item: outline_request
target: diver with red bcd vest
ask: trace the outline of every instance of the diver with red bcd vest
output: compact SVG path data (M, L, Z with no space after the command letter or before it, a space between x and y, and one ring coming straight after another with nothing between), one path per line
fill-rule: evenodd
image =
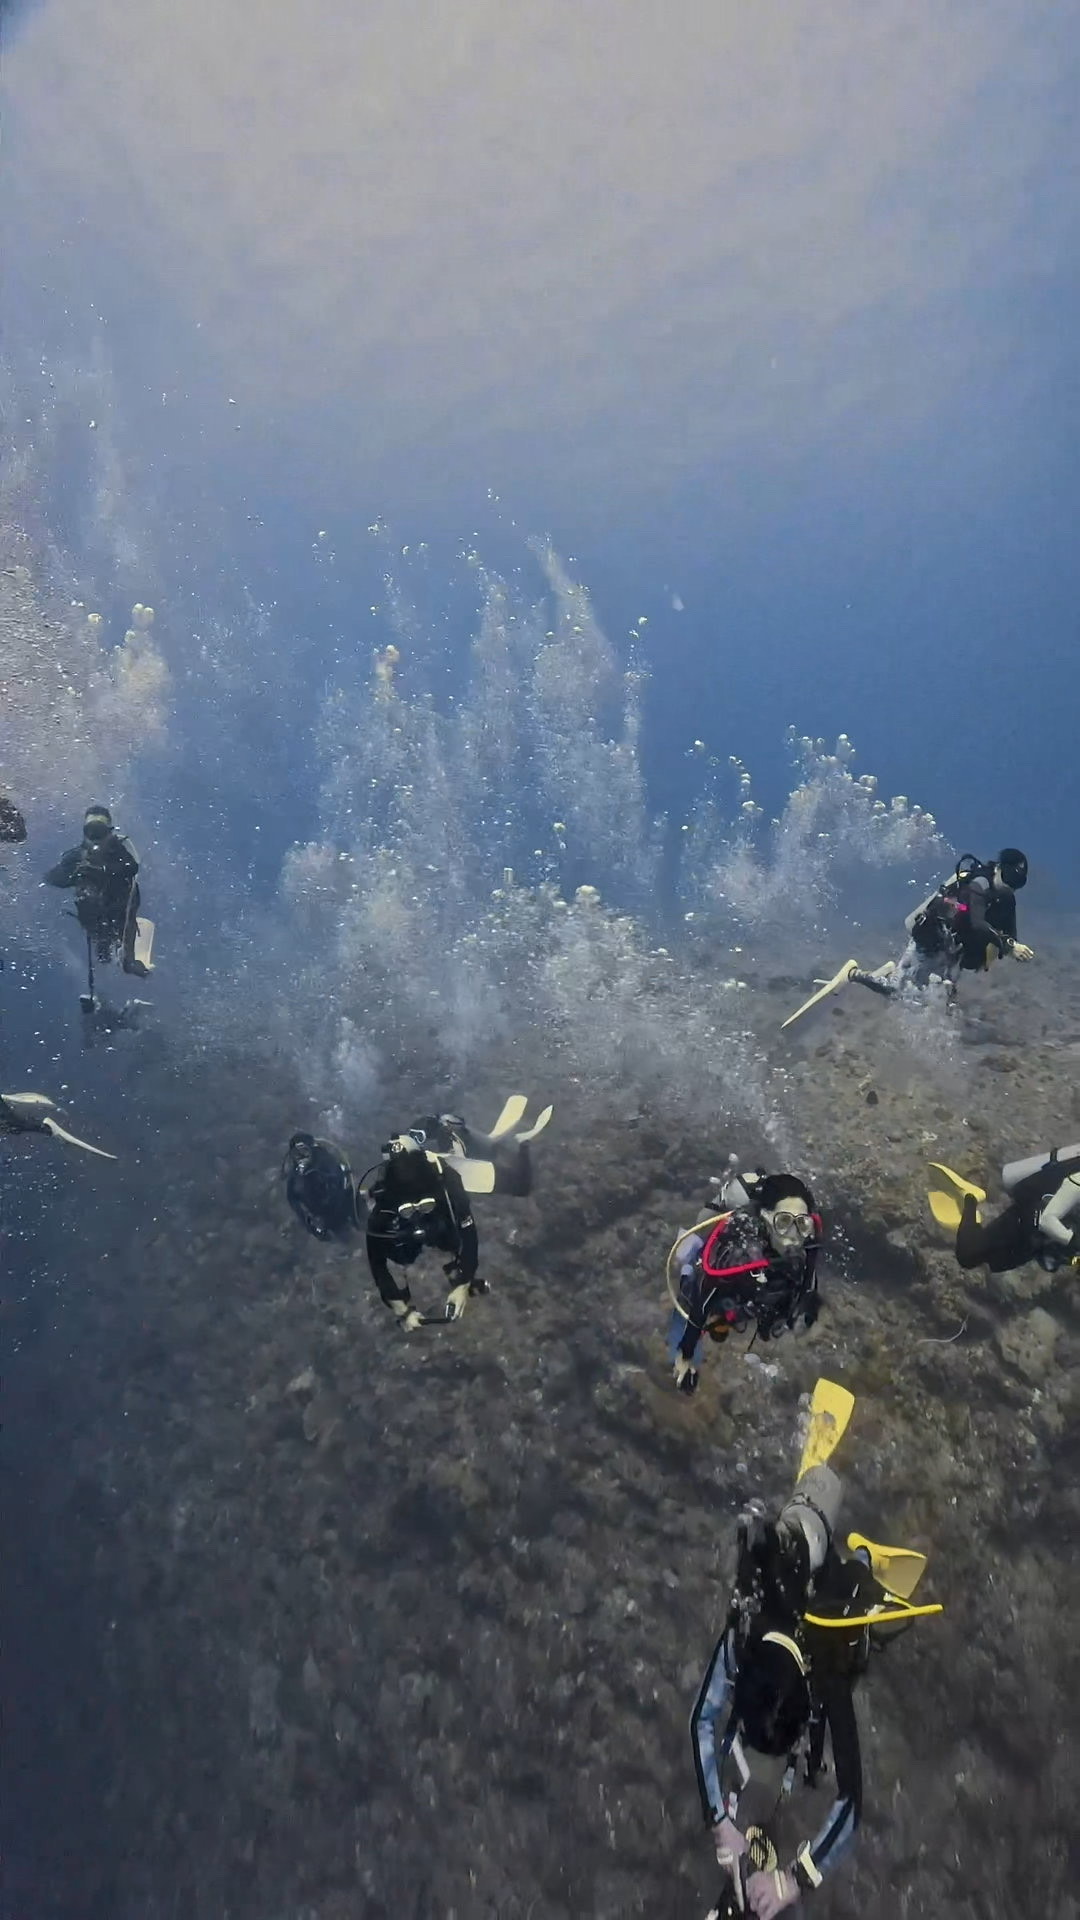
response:
M757 1170L730 1177L721 1188L721 1211L680 1236L668 1256L667 1277L674 1308L668 1330L668 1349L677 1388L687 1394L696 1391L706 1335L716 1344L753 1323L756 1337L777 1339L800 1319L811 1326L820 1310L815 1267L824 1229L810 1188L795 1175Z
M960 855L953 874L905 920L909 940L901 956L875 969L862 968L854 958L844 962L830 979L817 981L815 992L780 1024L784 1031L849 982L856 983L883 997L894 998L905 993L917 995L932 987L943 988L948 1008L954 1006L960 973L987 971L993 961L1008 956L1024 963L1034 958L1033 950L1017 937L1016 894L1027 884L1028 862L1023 851L1011 847L1002 849L994 860L982 861L972 854Z

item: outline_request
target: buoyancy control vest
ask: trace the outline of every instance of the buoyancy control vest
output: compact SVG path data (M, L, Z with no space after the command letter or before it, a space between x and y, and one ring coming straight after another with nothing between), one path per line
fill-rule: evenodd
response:
M310 1234L324 1240L339 1237L358 1224L354 1183L348 1158L334 1142L321 1139L312 1139L308 1163L302 1168L286 1167L286 1198L291 1209Z
M940 886L906 922L908 931L917 948L923 953L935 954L951 949L957 953L965 947L971 903L971 886L978 879L987 884L987 921L994 926L993 902L1003 890L997 880L995 861L981 861L973 854L963 854L958 858L953 875ZM980 952L978 966L984 963Z
M767 1245L755 1216L741 1210L717 1216L694 1263L694 1290L702 1305L701 1324L713 1339L724 1339L730 1331L742 1331L752 1320L761 1339L776 1338L792 1327L800 1310L810 1324L817 1314L816 1265L822 1230L821 1216L813 1214L816 1239L786 1259Z
M1008 1187L1010 1200L1032 1226L1036 1226L1044 1208L1059 1190L1066 1179L1080 1174L1080 1144L1074 1147L1052 1150L1040 1166Z

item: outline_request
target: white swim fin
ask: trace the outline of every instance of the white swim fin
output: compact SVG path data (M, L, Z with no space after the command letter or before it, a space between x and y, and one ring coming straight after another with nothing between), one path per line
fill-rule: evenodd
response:
M152 956L156 923L148 919L136 918L136 933L133 956L137 964L144 968L148 974L153 970L154 964Z
M42 1119L42 1127L53 1136L65 1142L99 1157L114 1161L117 1157L82 1140L70 1133L51 1117L47 1116Z
M832 978L820 984L815 992L792 1014L781 1023L781 1031L787 1029L820 1002L838 990L849 980L852 970L858 966L857 959L848 959Z
M527 1096L515 1094L508 1097L488 1137L493 1140L500 1139L515 1128L524 1115L528 1105Z
M113 1160L117 1157L93 1146L73 1135L54 1118L56 1103L48 1096L34 1092L18 1092L0 1095L0 1105L16 1123L21 1120L25 1131L42 1131L95 1155Z
M467 1193L472 1194L481 1194L494 1192L496 1183L496 1170L491 1161L473 1159L453 1153L438 1156L457 1172Z
M530 1142L546 1129L553 1115L553 1105L549 1104L540 1114L532 1127L515 1135L516 1142L520 1145Z

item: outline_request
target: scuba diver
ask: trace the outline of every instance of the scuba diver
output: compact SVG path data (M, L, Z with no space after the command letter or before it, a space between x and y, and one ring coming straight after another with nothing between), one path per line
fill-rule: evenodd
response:
M451 1255L443 1270L452 1282L444 1313L446 1322L461 1318L470 1297L488 1292L488 1282L478 1277L478 1235L464 1181L450 1158L425 1149L423 1128L393 1137L383 1148L384 1160L368 1192L369 1211L366 1226L366 1250L370 1270L383 1301L391 1310L405 1332L424 1324L424 1317L414 1304L407 1281L391 1275L389 1262L406 1268L414 1264L426 1247Z
M355 1185L348 1157L336 1144L306 1132L297 1132L290 1138L282 1170L286 1183L286 1200L307 1232L324 1241L347 1237L351 1229L361 1226Z
M23 1092L0 1094L0 1136L42 1133L56 1138L99 1157L115 1160L116 1156L95 1147L73 1135L55 1118L59 1110L50 1098L38 1093Z
M381 1296L406 1332L425 1322L413 1303L407 1281L397 1282L388 1265L412 1266L426 1246L451 1255L443 1270L452 1281L443 1316L448 1323L461 1318L470 1298L489 1292L488 1282L478 1277L478 1238L469 1198L474 1193L501 1192L522 1198L532 1191L531 1143L549 1124L554 1108L546 1106L530 1128L517 1130L528 1104L526 1096L512 1095L506 1102L490 1134L481 1133L456 1115L426 1116L383 1146L384 1162L368 1192L369 1210L365 1243L369 1266Z
M0 842L8 844L20 844L27 839L27 831L24 816L6 794L0 793Z
M720 1188L721 1209L678 1238L667 1260L667 1282L673 1305L667 1339L676 1388L689 1395L697 1389L705 1336L720 1345L753 1320L756 1338L779 1338L801 1316L806 1327L813 1324L819 1312L816 1267L824 1226L810 1189L799 1177L784 1173L768 1174L763 1168L729 1176Z
M819 983L816 993L781 1024L787 1029L813 1006L848 982L855 982L882 996L894 997L908 990L921 991L936 983L944 984L948 1006L954 1005L960 973L986 971L994 960L1009 955L1021 962L1034 959L1033 950L1017 938L1016 895L1027 883L1028 859L1018 848L1003 848L994 861L984 862L969 854L960 855L953 875L907 918L908 943L900 958L873 970L862 969L854 958L845 962L832 979Z
M853 1532L844 1555L834 1540L843 1487L827 1461L846 1428L855 1402L849 1391L819 1379L812 1398L810 1429L794 1493L775 1520L760 1501L752 1501L739 1520L736 1580L721 1636L713 1652L691 1718L691 1738L702 1809L724 1877L723 1895L708 1920L750 1912L758 1920L772 1920L818 1886L848 1850L861 1818L862 1766L853 1692L872 1651L902 1631L909 1620L943 1611L939 1605L916 1606L910 1601L927 1563L919 1552L878 1546ZM800 1845L782 1868L769 1828L802 1767L804 1782L814 1787L824 1770L826 1739L831 1747L836 1796L815 1837Z
M1033 1260L1051 1274L1069 1265L1080 1272L1080 1146L1079 1142L1004 1165L1001 1176L1009 1205L985 1225L979 1211L987 1196L984 1190L938 1162L929 1164L948 1181L952 1191L932 1190L927 1197L936 1222L956 1234L955 1249L958 1264L967 1271L984 1264L994 1273L1010 1272Z
M123 971L146 979L152 967L153 922L139 919L140 893L137 881L139 862L131 841L116 831L108 808L95 804L86 810L81 844L67 852L45 876L46 884L75 891L76 916L87 937L88 993L81 998L85 1012L95 1010L93 959L106 964L120 951Z
M383 1159L366 1194L354 1178L347 1155L335 1143L301 1132L291 1138L283 1168L288 1202L307 1230L321 1239L346 1238L354 1228L365 1230L368 1263L381 1296L405 1331L461 1318L469 1298L487 1291L487 1282L478 1278L478 1238L468 1195L478 1192L500 1192L519 1197L532 1192L531 1142L548 1126L553 1109L547 1106L529 1129L517 1130L529 1102L516 1094L507 1100L491 1132L482 1134L456 1115L426 1116L383 1145ZM392 1276L389 1265L412 1266L426 1246L451 1255L445 1271L454 1281L442 1316L424 1316L415 1305L407 1283Z

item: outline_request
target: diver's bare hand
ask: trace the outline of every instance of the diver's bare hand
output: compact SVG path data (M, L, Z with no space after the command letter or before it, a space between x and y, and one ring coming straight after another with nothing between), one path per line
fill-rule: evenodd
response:
M796 1904L799 1898L799 1887L792 1874L782 1871L760 1871L751 1875L747 1884L747 1895L755 1920L775 1920L776 1916Z
M732 1820L726 1816L714 1824L711 1831L717 1858L722 1866L730 1866L737 1857L746 1852L746 1842L743 1835Z

